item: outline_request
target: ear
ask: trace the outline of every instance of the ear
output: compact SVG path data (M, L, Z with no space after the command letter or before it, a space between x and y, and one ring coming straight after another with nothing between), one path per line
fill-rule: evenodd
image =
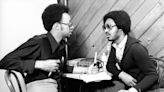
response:
M54 29L59 30L60 28L60 24L58 23L54 23L52 27Z
M125 34L123 30L124 29L118 29L118 32L121 34Z

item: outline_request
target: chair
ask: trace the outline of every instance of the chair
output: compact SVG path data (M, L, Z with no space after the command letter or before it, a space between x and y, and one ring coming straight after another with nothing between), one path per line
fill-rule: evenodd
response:
M159 88L164 88L164 57L158 57L160 58L156 57L150 56L152 57L150 58L154 60L157 67L156 68L159 78L158 79L159 84Z
M21 73L13 70L10 70L0 69L0 76L1 74L0 78L1 84L0 83L0 88L2 91L3 92L26 92L26 85L24 81L24 79Z

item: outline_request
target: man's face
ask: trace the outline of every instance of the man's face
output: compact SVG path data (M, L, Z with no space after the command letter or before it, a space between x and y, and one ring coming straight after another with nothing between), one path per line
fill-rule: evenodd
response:
M108 18L103 26L103 29L105 33L108 40L111 41L116 41L118 39L119 35L118 34L119 30L116 25L114 21L112 20L114 19Z
M69 14L67 13L63 13L61 23L60 21L61 26L61 30L63 34L63 38L70 37L72 34L72 30L73 32L74 27L70 21L71 21L71 18Z

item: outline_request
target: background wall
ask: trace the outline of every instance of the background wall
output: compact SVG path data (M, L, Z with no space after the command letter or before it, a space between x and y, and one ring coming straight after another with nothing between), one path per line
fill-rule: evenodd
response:
M57 0L0 0L0 60L8 53L15 49L17 47L24 42L35 35L44 33L46 32L43 27L41 19L41 15L43 11L46 6L52 3L57 3Z
M73 40L69 50L70 54L69 54L71 58L84 57L89 57L93 58L95 52L98 52L98 56L101 56L102 53L105 52L108 46L108 44L110 48L110 43L108 42L102 29L102 23L103 25L102 19L105 14L110 11L115 10L124 10L129 14L131 18L132 24L131 28L132 30L130 34L131 35L136 38L142 41L142 44L149 50L150 54L159 57L164 56L164 4L164 0L69 0L69 2L68 3L71 11L69 12L73 15L72 21L75 26L76 26L73 34L72 39Z

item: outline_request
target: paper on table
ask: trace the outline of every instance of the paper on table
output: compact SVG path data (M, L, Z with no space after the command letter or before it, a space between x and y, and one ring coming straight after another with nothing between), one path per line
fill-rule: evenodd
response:
M82 75L81 78L84 82L88 83L89 82L98 82L104 80L111 80L112 79L111 76L113 76L109 73L105 72L99 72L101 73L94 74Z
M65 74L64 73L65 77L76 79L82 80L87 83L92 82L98 82L104 80L111 80L112 78L112 74L107 72L99 72L101 73L93 74L71 74L69 73Z

